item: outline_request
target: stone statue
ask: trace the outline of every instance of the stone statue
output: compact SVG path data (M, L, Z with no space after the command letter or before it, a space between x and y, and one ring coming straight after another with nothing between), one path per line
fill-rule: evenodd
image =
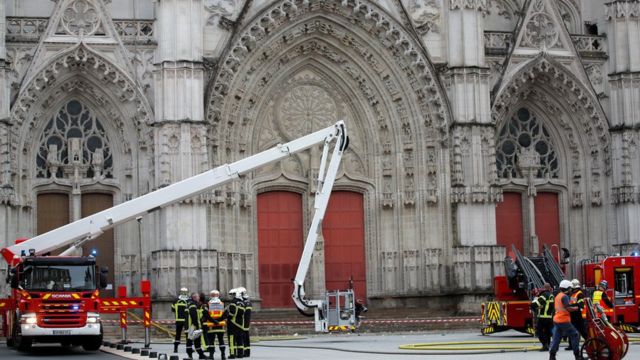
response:
M53 144L48 144L48 152L46 160L46 166L50 173L51 178L56 178L58 170L61 164L61 162L59 158L58 149L57 145Z
M96 148L92 155L91 165L94 173L94 179L97 179L102 178L102 173L104 162L104 156L103 149L101 148Z

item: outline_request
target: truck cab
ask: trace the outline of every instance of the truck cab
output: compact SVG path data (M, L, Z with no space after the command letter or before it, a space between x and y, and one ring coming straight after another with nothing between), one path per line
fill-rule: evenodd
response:
M8 280L12 289L12 297L15 304L14 313L9 316L8 342L22 350L30 348L33 342L58 343L65 345L81 345L87 350L97 350L102 342L102 329L99 313L99 289L106 284L106 271L99 271L96 267L96 258L90 257L37 256L24 256L20 262L9 270Z

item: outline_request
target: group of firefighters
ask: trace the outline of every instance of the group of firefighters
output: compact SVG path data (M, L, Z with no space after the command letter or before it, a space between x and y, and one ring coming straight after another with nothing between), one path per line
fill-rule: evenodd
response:
M585 321L587 310L585 302L585 294L578 279L571 280L561 280L558 290L554 295L554 290L549 283L545 283L543 289L532 301L531 308L536 317L536 334L543 346L542 351L549 351L551 360L555 360L561 339L566 336L569 340L569 346L565 350L573 350L576 359L582 359L579 350L580 337L586 340L588 336ZM612 313L613 305L605 292L608 286L607 280L602 280L592 295L593 304L600 307L603 311L605 317Z
M176 331L174 343L174 353L178 353L178 348L181 342L182 332L186 333L186 352L189 358L193 358L193 352L197 353L199 359L214 359L215 341L217 340L222 360L226 360L226 348L224 338L225 331L228 335L229 353L229 359L241 358L250 356L250 337L249 332L251 320L252 305L245 288L239 287L228 291L231 298L227 305L222 301L218 290L211 290L209 300L205 301L204 293L199 294L195 292L190 295L187 288L181 288L178 298L171 307L174 314ZM209 357L204 353L209 351Z

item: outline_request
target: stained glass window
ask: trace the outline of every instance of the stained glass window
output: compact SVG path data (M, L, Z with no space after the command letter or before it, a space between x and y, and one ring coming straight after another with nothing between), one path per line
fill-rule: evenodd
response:
M98 171L102 177L113 178L113 162L112 155L105 129L100 122L87 106L76 100L71 100L58 111L48 122L40 138L38 151L36 155L37 177L42 178L54 177L59 178L68 178L73 176L74 168L78 168L82 177L93 178ZM72 149L69 148L72 143L78 144L77 152L78 156L75 160L71 158Z
M540 156L540 163L541 167L538 171L537 176L539 178L549 177L550 178L558 178L558 159L549 135L548 131L538 120L533 112L525 108L520 108L501 130L497 144L496 154L497 158L497 167L498 173L501 178L522 178L523 176L520 172L517 165L517 160L519 152L527 148L533 147Z

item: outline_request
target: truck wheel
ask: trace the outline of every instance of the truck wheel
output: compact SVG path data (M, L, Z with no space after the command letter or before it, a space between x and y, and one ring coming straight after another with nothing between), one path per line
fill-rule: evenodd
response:
M16 347L18 351L22 351L25 352L30 350L33 342L31 338L27 337L23 337L21 334L17 334L17 335L14 341Z
M91 338L84 342L83 342L82 346L85 351L97 351L101 347L103 339L102 336L96 336Z

